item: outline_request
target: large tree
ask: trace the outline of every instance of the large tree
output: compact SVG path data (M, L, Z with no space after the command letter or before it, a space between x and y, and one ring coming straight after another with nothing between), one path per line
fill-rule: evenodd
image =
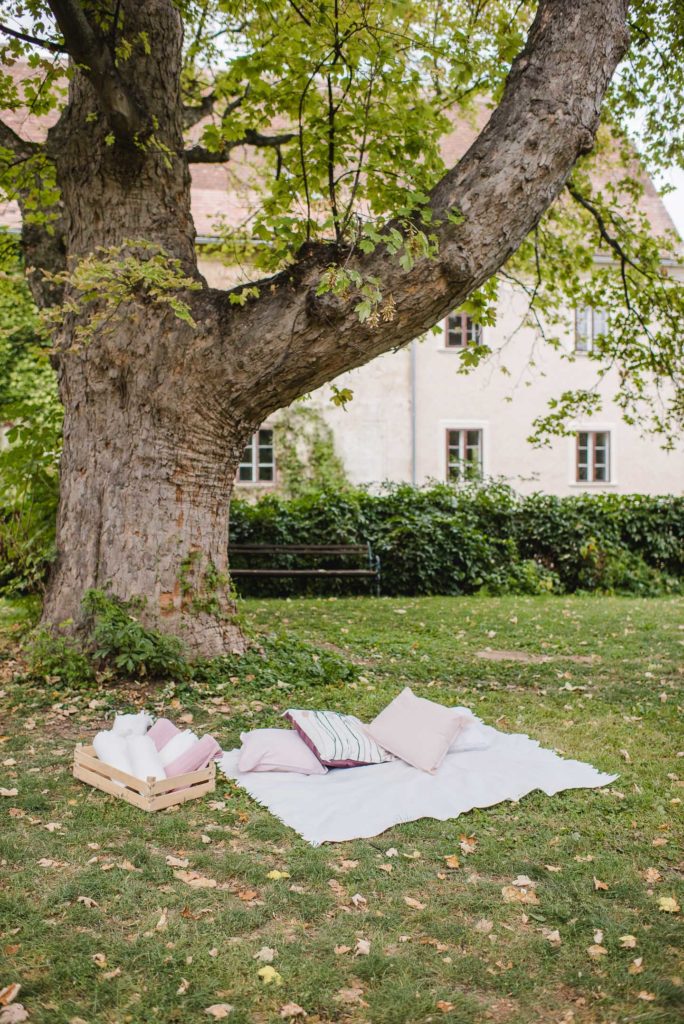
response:
M342 373L413 339L473 293L484 315L492 277L522 245L538 275L534 298L543 295L540 252L557 237L553 223L541 219L567 184L574 164L592 149L610 81L628 46L628 0L542 0L539 4L420 0L32 0L4 4L4 59L30 61L21 84L8 72L3 79L3 106L40 115L60 111L43 144L28 140L7 123L0 126L4 188L22 204L24 254L35 301L51 310L53 350L65 412L56 562L45 601L46 622L77 621L84 590L108 586L120 598L144 597L146 619L184 638L190 649L209 656L241 645L227 581L228 512L235 471L247 439L268 414ZM248 226L229 240L258 271L258 281L226 292L208 288L198 272L190 200L190 163L226 163L237 146L249 148L263 193ZM649 3L641 3L636 51L610 96L611 139L620 144L620 119L633 113L642 71L663 24ZM455 109L465 116L478 94L496 102L485 128L454 167L442 166L438 143ZM638 261L580 174L567 197L611 246L623 278ZM672 108L644 127L661 143ZM668 11L671 28L679 25L676 2ZM525 276L514 260L505 272Z

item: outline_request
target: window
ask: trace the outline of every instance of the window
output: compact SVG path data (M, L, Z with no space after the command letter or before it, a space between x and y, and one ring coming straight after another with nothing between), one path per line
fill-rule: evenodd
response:
M273 434L273 430L262 428L253 435L244 450L238 471L238 481L243 482L273 482L275 478L275 460Z
M447 482L456 483L482 478L482 430L464 429L447 429L446 434L446 476Z
M445 326L445 345L447 349L462 348L469 344L480 343L482 339L482 331L481 326L465 313L457 311L448 315Z
M583 483L610 482L610 433L605 431L592 432L588 431L579 431L577 435L576 460L576 480Z
M592 349L594 341L607 333L608 325L607 314L605 310L585 306L575 309L575 352L582 353L589 353Z

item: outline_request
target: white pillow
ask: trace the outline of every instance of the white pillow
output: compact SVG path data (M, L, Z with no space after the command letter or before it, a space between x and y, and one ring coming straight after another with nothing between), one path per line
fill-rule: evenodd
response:
M287 729L263 728L241 734L242 747L239 754L238 768L239 772L293 772L306 775L319 775L326 774L327 770L295 731Z
M435 773L442 763L451 743L467 722L464 716L454 715L452 709L415 695L407 686L366 728L369 735L380 745L411 765L429 773Z
M302 739L323 765L342 768L381 763L394 760L393 756L385 750L369 737L367 729L359 719L351 715L328 711L290 709L283 714L292 724Z
M470 709L460 706L449 709L458 717L465 720L462 728L457 734L451 743L448 752L453 753L488 749L492 741L488 733L488 728L473 713Z

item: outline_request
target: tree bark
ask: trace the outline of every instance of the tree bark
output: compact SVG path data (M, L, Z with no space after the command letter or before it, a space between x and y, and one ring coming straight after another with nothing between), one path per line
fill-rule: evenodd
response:
M471 149L434 189L430 199L441 247L436 260L420 259L408 274L381 246L371 255L341 253L332 246L316 246L286 271L260 284L260 297L239 308L228 294L204 288L188 297L197 326L193 328L141 298L134 299L88 344L74 344L76 322L70 319L55 344L65 421L56 563L45 602L44 621L78 620L81 597L88 587L110 587L120 598L143 597L147 622L183 637L194 654L212 655L243 646L226 580L228 509L235 472L245 441L266 415L334 377L422 333L492 275L513 252L563 186L576 158L591 146L605 89L626 44L626 0L542 0L525 49L513 66L501 104ZM130 38L148 38L151 53L135 48L122 74L108 84L106 60L98 50L90 67L74 69L67 108L47 141L56 166L66 218L65 243L69 260L140 237L159 244L197 278L187 162L183 149L180 90L181 22L172 0L122 0ZM315 292L326 266L342 257L365 277L373 275L397 306L394 320L372 329L359 323L351 302ZM75 3L55 0L66 43L79 26L69 20ZM89 38L82 31L77 38L81 64L88 59ZM447 215L455 209L463 216L457 225Z

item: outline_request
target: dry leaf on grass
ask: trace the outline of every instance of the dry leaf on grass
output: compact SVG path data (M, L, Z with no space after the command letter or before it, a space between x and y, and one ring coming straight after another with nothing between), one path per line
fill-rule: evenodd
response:
M195 871L177 870L173 872L174 877L184 882L192 888L215 888L218 884L216 880L202 875Z
M43 827L48 831L52 833L62 828L62 823L58 822L47 822Z
M363 908L367 906L367 900L361 893L355 893L351 898L351 902L355 908Z
M359 861L357 860L344 859L339 862L339 869L344 872L355 869L358 865Z
M385 852L385 855L387 858L396 857L398 856L398 851L397 849L392 847Z
M91 956L91 960L95 963L96 966L102 969L107 965L107 961L105 955L101 953L96 953Z
M643 873L643 877L648 884L654 884L660 881L662 877L661 873L655 867L650 867L645 869Z
M488 934L492 931L493 927L493 921L486 919L479 919L474 926L475 931L479 932L483 934Z
M189 862L188 858L179 858L171 855L167 855L165 859L167 866L178 868L184 868L189 866Z
M226 1003L217 1003L206 1008L204 1012L216 1019L224 1019L233 1011L233 1005Z
M334 953L337 955L343 955L347 953L351 952L352 947L345 945L338 945L334 947Z
M370 950L371 944L369 940L363 938L359 938L356 943L355 947L354 952L356 956L366 956L370 954Z
M557 929L552 930L547 928L542 928L542 934L553 947L561 947L562 942L559 930Z
M5 797L9 798L14 797L18 795L18 790L16 787L10 788L6 788L0 787L0 797Z
M112 980L117 977L121 975L122 971L120 967L116 968L103 974L103 978L106 980Z
M594 876L593 879L593 886L595 891L609 891L609 885L601 880Z
M539 900L533 889L522 888L515 884L502 887L501 891L504 903L538 904Z
M639 974L643 972L643 957L639 957L634 959L628 967L628 973L631 975L635 975Z
M279 1016L284 1019L289 1019L306 1017L307 1015L306 1011L296 1003L290 1002L282 1006L279 1011Z
M21 1003L13 1003L0 1009L0 1024L22 1024L29 1019L29 1013Z
M659 898L658 903L659 910L668 913L678 913L681 909L675 898L670 896Z
M629 934L619 937L619 941L622 948L630 949L635 948L637 944L637 940L635 936Z
M545 868L548 872L553 873L561 873L563 869L559 866L548 864L544 864Z
M440 1000L435 1003L437 1009L446 1014L450 1012L454 1009L454 1004L448 1001L444 1000Z
M654 993L649 992L645 990L641 990L637 995L637 999L644 1001L655 1001L657 997Z
M21 989L21 985L18 983L12 983L0 989L0 1006L7 1006L13 1002L17 997Z
M608 954L608 950L603 946L599 944L594 944L588 947L587 951L589 955L593 959L597 959Z
M168 912L167 908L163 908L160 914L160 916L155 926L155 931L162 931L166 929L168 924Z
M421 859L422 855L419 850L415 850L410 853L403 853L402 856L407 859L414 860Z
M99 907L99 904L94 899L88 896L82 895L78 896L76 902L80 903L89 908Z
M123 860L117 865L120 869L132 872L142 872L142 869L137 867L128 860Z
M257 899L258 895L258 892L254 890L243 890L242 892L238 893L238 897L241 901L246 902L251 902Z
M289 873L285 871L276 870L272 870L267 873L266 878L273 880L278 880L291 877Z
M424 910L427 905L412 897L404 896L403 900L406 905L412 909L419 910Z
M369 1005L363 999L363 989L357 986L340 988L334 997L336 1001L349 1005L358 1005L365 1006Z
M282 976L271 965L265 966L259 969L257 973L260 979L265 985L272 984L279 986L282 984Z
M190 986L190 982L186 979L182 978L179 986L175 993L178 995L182 995L186 994Z
M603 931L600 929L596 929L594 932L593 939L594 943L599 944L603 944Z
M445 862L447 867L451 869L458 869L460 866L460 862L458 856L451 854L453 855L447 855L443 858Z
M378 869L389 874L391 874L393 870L393 866L390 864L378 864Z
M461 850L464 855L468 855L475 852L477 845L477 840L474 835L466 836L468 835L461 835L459 845Z
M212 949L208 950L208 955L213 958L214 958L218 957L219 953L219 951L217 947L213 947Z
M253 955L253 959L268 964L273 962L277 954L276 950L270 947L264 946L258 952Z
M665 837L658 837L652 840L652 846L657 847L662 847L667 845L668 841Z

